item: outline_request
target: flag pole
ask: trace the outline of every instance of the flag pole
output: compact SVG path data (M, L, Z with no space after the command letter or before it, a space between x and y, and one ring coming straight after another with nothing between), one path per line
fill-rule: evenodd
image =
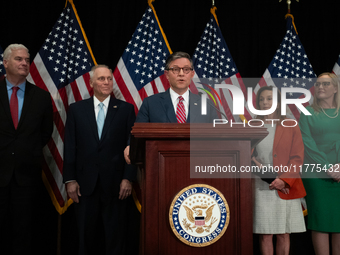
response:
M216 6L215 5L215 0L212 0L212 7Z
M288 14L290 14L290 10L291 0L287 0L288 10ZM298 2L299 2L299 0L295 0ZM280 3L282 0L279 0Z

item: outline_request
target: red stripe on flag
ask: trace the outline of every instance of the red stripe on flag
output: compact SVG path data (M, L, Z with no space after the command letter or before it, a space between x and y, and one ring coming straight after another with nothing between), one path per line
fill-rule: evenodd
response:
M59 112L56 106L53 98L52 97L53 115L53 119L59 133L62 138L64 137L64 125L59 113ZM40 75L40 74L36 68L34 61L31 65L30 69L30 73L32 77L32 78L37 86L49 92L49 91Z
M153 90L153 94L155 94L159 93L158 89L156 85L155 80L151 81L150 83Z
M54 141L53 139L50 139L47 145L55 161L59 171L62 175L63 164L63 160Z
M60 207L63 207L65 204L65 202L61 194L57 184L56 183L54 178L48 166L44 160L43 164L42 165L43 170L47 179L48 183L53 191L53 192Z
M141 88L138 92L142 100L144 100L147 96L148 98L148 96L144 88L145 87Z
M81 101L83 99L81 95L76 81L74 81L70 83L70 86L72 90L73 96L76 102L79 101Z
M246 87L243 82L243 80L240 74L238 73L236 73L236 76L239 84L244 96L245 96L246 99L247 97L247 91Z
M68 98L65 87L63 87L58 90L58 91L61 98L63 102L65 109L66 112L68 109L69 104L68 103Z
M136 115L138 112L138 108L123 78L121 75L120 71L117 66L113 73L113 75L119 88L125 99L125 101L134 105Z
M164 89L164 90L168 90L170 87L169 81L167 79L165 75L166 74L163 74L160 76L159 77L163 85Z
M48 88L43 80L40 75L40 73L37 69L35 63L36 62L32 62L31 66L30 67L30 73L32 78L35 82L36 85L41 88L49 92L50 92ZM65 93L64 91L65 95L62 95L64 94L59 92L62 90L64 90L64 88L58 90L61 98L65 107L68 106L68 100L66 95L66 91ZM55 107L54 110L55 111L57 111Z
M93 89L90 85L90 73L88 72L89 73L85 73L83 76L84 81L86 85L88 92L89 90L89 94L92 98L93 94Z

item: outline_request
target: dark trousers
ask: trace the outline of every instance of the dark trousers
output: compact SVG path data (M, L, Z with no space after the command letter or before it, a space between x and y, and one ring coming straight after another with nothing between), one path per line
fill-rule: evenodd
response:
M35 205L39 202L39 187L35 186L19 186L13 177L11 181L6 187L0 187L0 231L1 235L0 242L1 247L6 250L11 251L13 255L20 254L34 254L34 247L32 247L33 234L36 232L38 224L34 214Z
M101 254L112 255L118 255L125 254L127 233L127 200L118 200L118 194L109 194L101 189L100 182L99 180L94 191L90 196L81 195L79 204L76 204L76 210L79 233L79 255Z

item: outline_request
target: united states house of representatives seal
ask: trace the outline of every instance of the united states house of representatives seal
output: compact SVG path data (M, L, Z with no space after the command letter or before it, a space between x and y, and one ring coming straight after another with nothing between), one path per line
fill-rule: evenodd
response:
M205 184L195 184L186 187L179 192L172 201L169 212L169 219L171 228L178 239L180 239L185 244L196 247L204 247L212 244L221 238L225 232L228 226L230 218L229 206L222 193L213 187Z

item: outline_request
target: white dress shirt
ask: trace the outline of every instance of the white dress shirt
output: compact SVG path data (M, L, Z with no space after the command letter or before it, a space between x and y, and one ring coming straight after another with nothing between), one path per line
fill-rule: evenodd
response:
M177 109L177 105L179 102L178 96L182 96L184 100L183 101L184 106L186 115L186 119L188 118L189 106L189 89L182 95L177 94L171 87L169 93L170 91L171 100L174 108L175 114Z
M101 103L94 95L93 98L94 106L96 121L97 119L100 108L99 105ZM105 119L106 117L107 112L110 99L110 96L108 96L102 103L104 104L103 108L104 112Z

